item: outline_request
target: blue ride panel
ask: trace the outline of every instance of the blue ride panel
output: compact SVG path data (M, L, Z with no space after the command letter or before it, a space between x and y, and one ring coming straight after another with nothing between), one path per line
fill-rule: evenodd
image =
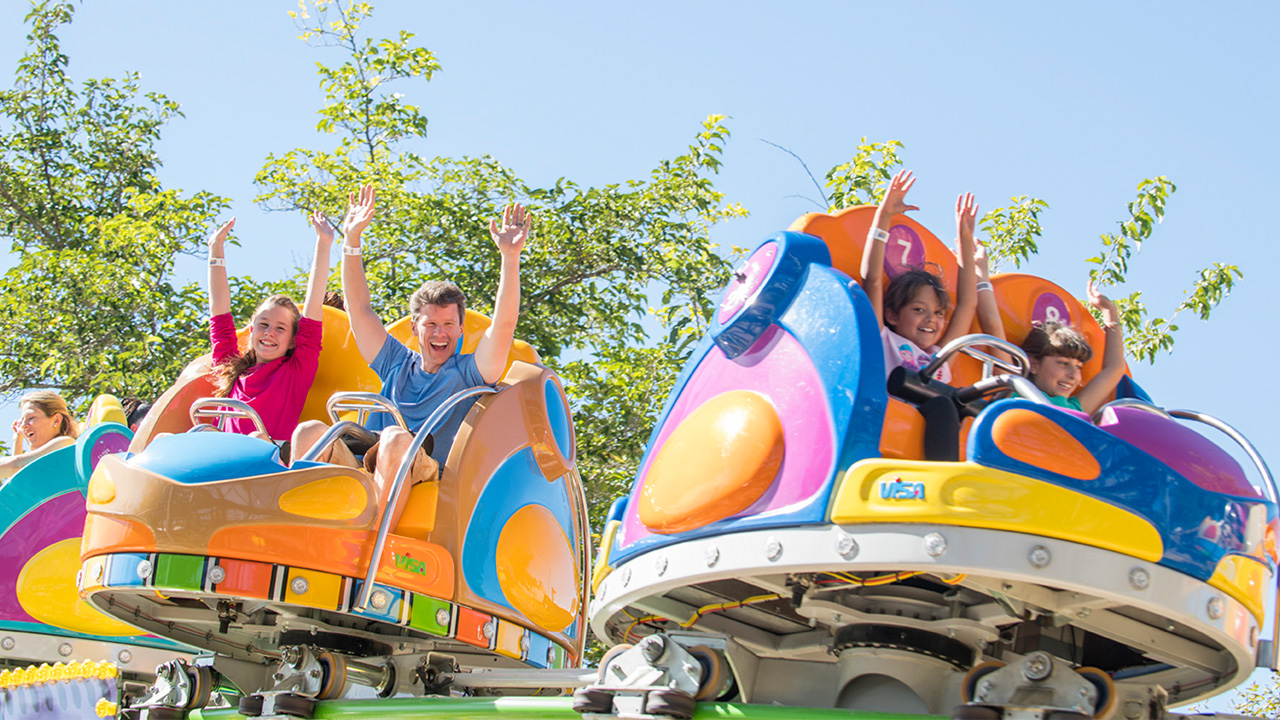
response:
M755 252L727 288L709 335L696 349L674 387L647 446L638 477L629 496L609 560L612 566L640 553L680 540L756 528L822 523L826 520L828 503L835 479L857 460L877 456L887 397L878 323L863 290L845 274L830 267L829 251L821 240L804 233L785 232L771 237ZM785 448L781 466L762 495L747 508L693 529L664 534L644 525L638 510L656 460L683 422L712 400L743 390L767 398L781 424ZM703 482L703 478L686 478L689 483Z
M1277 508L1266 500L1222 494L1198 486L1150 454L1072 414L1023 399L996 401L979 416L969 435L968 457L976 463L1059 485L1120 507L1147 520L1160 532L1165 552L1159 563L1201 580L1209 580L1223 557L1229 554L1255 555L1258 538L1251 541L1245 534L1251 514L1264 513L1268 522L1277 516ZM1000 449L993 437L993 428L1002 415L1015 410L1030 411L1052 421L1096 458L1101 470L1095 479L1078 479L1011 457Z
M250 436L233 433L211 431L182 433L155 438L142 453L128 457L131 465L181 483L198 484L278 473L286 470L279 458L279 452L274 444Z

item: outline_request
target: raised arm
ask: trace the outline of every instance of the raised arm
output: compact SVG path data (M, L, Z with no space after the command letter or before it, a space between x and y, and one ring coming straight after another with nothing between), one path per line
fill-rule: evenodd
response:
M326 217L318 211L311 214L310 221L316 235L314 255L302 315L310 319L318 321L322 320L322 307L330 270L329 263L330 250L334 236L334 230Z
M372 363L386 340L387 332L381 320L373 309L365 273L360 253L362 232L370 223L374 215L376 194L372 185L364 185L358 193L352 192L349 197L349 207L344 223L344 240L341 277L346 306L357 348L366 363Z
M905 195L914 183L914 178L909 170L901 170L892 180L874 216L872 228L865 243L860 270L863 280L862 286L870 301L880 326L883 327L883 295L885 287L883 264L887 234L895 215L908 211L919 210L916 206L905 204Z
M208 238L208 258L209 262L208 281L211 317L231 312L230 296L225 259L224 243L230 232L234 227L236 219L233 217L221 226Z
M956 298L956 306L949 321L946 332L940 343L943 347L949 342L970 332L977 309L974 231L977 213L977 205L972 193L963 193L958 196L956 206L956 217L958 240L956 255L959 268L957 277Z
M1091 281L1087 287L1088 301L1092 306L1099 309L1103 318L1102 326L1105 334L1105 343L1101 370L1074 396L1080 401L1083 412L1091 414L1103 405L1114 390L1124 373L1124 340L1123 327L1118 309L1112 301L1096 289Z
M531 218L524 207L519 204L506 206L503 212L501 226L496 219L490 221L490 233L501 254L501 264L499 282L495 299L492 322L479 341L475 354L476 366L486 383L494 383L501 379L512 343L519 315L520 299L520 255L528 237Z
M977 315L980 328L983 333L1002 339L1007 339L989 275L989 260L984 246L975 239L973 256L977 282L976 287ZM1006 361L1012 360L1008 354L999 350L987 349L993 356Z

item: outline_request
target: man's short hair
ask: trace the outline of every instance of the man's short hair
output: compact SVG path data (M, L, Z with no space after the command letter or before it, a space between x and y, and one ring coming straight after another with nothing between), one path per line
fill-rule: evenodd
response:
M443 306L454 305L458 307L460 324L465 321L466 297L462 290L455 284L448 281L432 280L425 283L412 295L409 301L409 312L411 319L415 323L424 306L429 305Z

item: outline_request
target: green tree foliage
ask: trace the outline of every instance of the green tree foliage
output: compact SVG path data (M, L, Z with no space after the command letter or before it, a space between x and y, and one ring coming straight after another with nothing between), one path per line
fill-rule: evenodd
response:
M1192 310L1203 320L1208 320L1213 308L1228 294L1242 274L1237 266L1216 263L1211 267L1201 270L1187 296L1168 318L1153 317L1141 299L1141 290L1116 299L1126 331L1126 350L1132 357L1152 363L1160 351L1171 351L1178 326L1171 321L1184 310ZM1090 269L1090 280L1099 285L1119 285L1125 283L1131 257L1150 236L1155 225L1163 219L1168 198L1176 191L1176 186L1163 175L1152 179L1144 179L1137 187L1138 197L1127 205L1130 218L1120 224L1119 232L1101 235L1103 251L1087 260L1096 267Z
M226 201L203 191L190 197L162 187L155 174L160 164L155 149L163 123L180 114L176 103L159 94L141 92L136 75L73 83L55 31L73 18L71 5L51 0L34 4L28 16L28 51L17 64L13 86L0 93L0 237L7 239L18 262L0 277L0 334L7 339L0 360L0 393L12 394L25 388L56 388L77 405L102 392L152 397L162 391L201 344L203 296L197 286L174 284L174 258L199 249L204 227Z
M1199 271L1186 297L1167 318L1154 317L1142 302L1140 290L1115 299L1126 329L1126 351L1133 358L1153 363L1160 352L1172 350L1178 325L1171 321L1180 313L1187 309L1207 321L1213 309L1227 296L1242 273L1236 265L1216 263ZM1089 278L1098 286L1121 286L1127 281L1130 260L1164 217L1166 203L1177 187L1162 175L1138 183L1138 197L1127 205L1129 219L1121 223L1118 233L1109 233L1101 235L1102 251L1086 260L1092 265ZM826 178L834 209L857 204L875 204L889 181L902 164L898 152L904 146L899 142L869 143L863 137L852 160L829 169ZM1022 196L1011 198L1011 205L987 212L980 221L993 270L1007 262L1019 267L1039 251L1038 240L1043 231L1038 215L1049 207L1044 200Z
M379 217L365 234L364 258L376 309L386 321L405 315L407 297L424 279L448 277L465 289L474 308L487 313L497 285L499 264L486 225L508 202L522 202L533 210L534 234L523 256L521 321L516 335L534 344L548 363L561 366L575 414L581 472L597 515L629 484L655 417L688 350L688 339L702 335L729 267L709 239L709 228L720 220L745 214L712 187L728 132L720 115L707 118L684 153L658 163L646 177L591 188L563 178L548 187L533 187L494 157L427 158L420 150L428 124L422 110L397 91L430 77L441 68L433 53L413 45L412 33L376 40L361 35L360 23L373 12L370 4L321 1L304 5L294 16L307 43L336 50L338 64L318 64L325 102L316 128L336 140L328 149L299 148L268 157L257 178L261 204L276 210L319 209L340 218L350 190L367 181L378 186ZM675 342L656 346L652 336Z

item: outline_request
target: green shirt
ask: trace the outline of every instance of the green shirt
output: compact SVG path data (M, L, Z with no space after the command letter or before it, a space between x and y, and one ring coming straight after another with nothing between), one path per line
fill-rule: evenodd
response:
M1048 398L1053 405L1082 412L1082 407L1080 402L1076 397L1054 396L1048 396Z

